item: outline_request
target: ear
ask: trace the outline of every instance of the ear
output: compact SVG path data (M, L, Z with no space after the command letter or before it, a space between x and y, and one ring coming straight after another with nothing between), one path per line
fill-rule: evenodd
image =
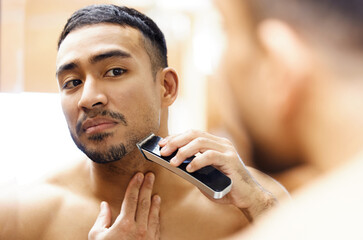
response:
M163 107L167 107L171 105L175 100L177 96L178 90L178 76L176 72L173 68L167 67L162 70L160 74L160 81L161 89L160 93L161 101L161 106Z
M271 65L270 71L274 82L272 85L273 89L271 99L274 105L273 109L279 111L280 117L291 120L291 116L295 114L299 103L304 100L301 97L301 93L303 88L308 80L312 70L313 59L308 46L298 34L286 23L282 21L273 19L267 19L260 23L258 27L258 37L261 44Z

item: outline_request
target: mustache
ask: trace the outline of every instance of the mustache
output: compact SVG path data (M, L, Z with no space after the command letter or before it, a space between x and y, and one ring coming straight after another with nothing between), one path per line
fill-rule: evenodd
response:
M95 110L87 113L77 122L76 127L76 132L79 136L83 130L82 127L83 122L88 118L94 118L98 116L106 116L116 120L119 122L121 122L124 126L128 126L127 121L124 115L120 113L111 111L109 110Z

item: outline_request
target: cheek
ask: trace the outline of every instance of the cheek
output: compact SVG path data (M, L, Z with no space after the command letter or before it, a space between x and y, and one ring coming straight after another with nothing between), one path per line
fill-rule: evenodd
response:
M129 109L136 109L141 108L151 102L154 102L154 95L153 89L148 85L136 84L131 86L125 87L119 87L119 91L115 92L112 89L108 90L114 92L114 94L110 95L108 96L110 97L114 96L113 97L117 103L118 106L125 106L122 108Z
M143 85L144 86L135 86L131 88L127 89L116 94L116 98L112 101L116 102L113 104L120 107L120 111L124 113L129 120L129 121L136 122L139 120L143 121L149 116L153 119L158 116L160 103L158 98L159 96L152 87Z

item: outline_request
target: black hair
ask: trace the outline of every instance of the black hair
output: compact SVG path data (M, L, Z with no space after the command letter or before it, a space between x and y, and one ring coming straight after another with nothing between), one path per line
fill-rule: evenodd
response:
M167 49L164 35L154 21L145 15L134 9L123 6L109 5L105 5L91 5L78 10L71 15L63 29L58 42L58 49L63 41L70 32L84 26L102 23L111 23L118 24L122 26L128 26L138 30L144 35L144 46L149 56L154 74L161 68L164 68L168 66L167 59Z

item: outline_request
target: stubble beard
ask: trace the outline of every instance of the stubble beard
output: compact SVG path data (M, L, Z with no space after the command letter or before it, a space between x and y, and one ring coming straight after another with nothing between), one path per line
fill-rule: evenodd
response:
M154 119L147 115L143 118L144 120L144 128L136 130L130 131L123 137L124 141L117 144L111 146L107 146L107 138L113 137L115 133L98 133L88 136L88 141L93 142L96 146L94 150L86 146L86 144L82 144L78 137L83 134L79 124L76 125L75 133L69 128L70 133L73 140L77 147L93 161L93 162L103 164L118 161L125 157L129 153L136 149L136 144L146 137L150 132L155 132L158 130L160 123L160 119L157 124ZM122 125L127 126L126 118L120 116L119 119L122 119ZM106 113L114 118L115 113L112 115L104 111L106 116Z
M131 149L128 152L125 145L127 145L129 149L132 144L132 143L123 144L125 143L119 143L121 144L111 146L106 149L102 150L97 150L90 149L83 145L71 132L71 136L77 147L93 161L97 163L102 163L100 164L107 163L117 161L123 158ZM89 137L88 140L101 144L107 138L112 136L114 134L110 133L101 133L99 134L95 134Z

